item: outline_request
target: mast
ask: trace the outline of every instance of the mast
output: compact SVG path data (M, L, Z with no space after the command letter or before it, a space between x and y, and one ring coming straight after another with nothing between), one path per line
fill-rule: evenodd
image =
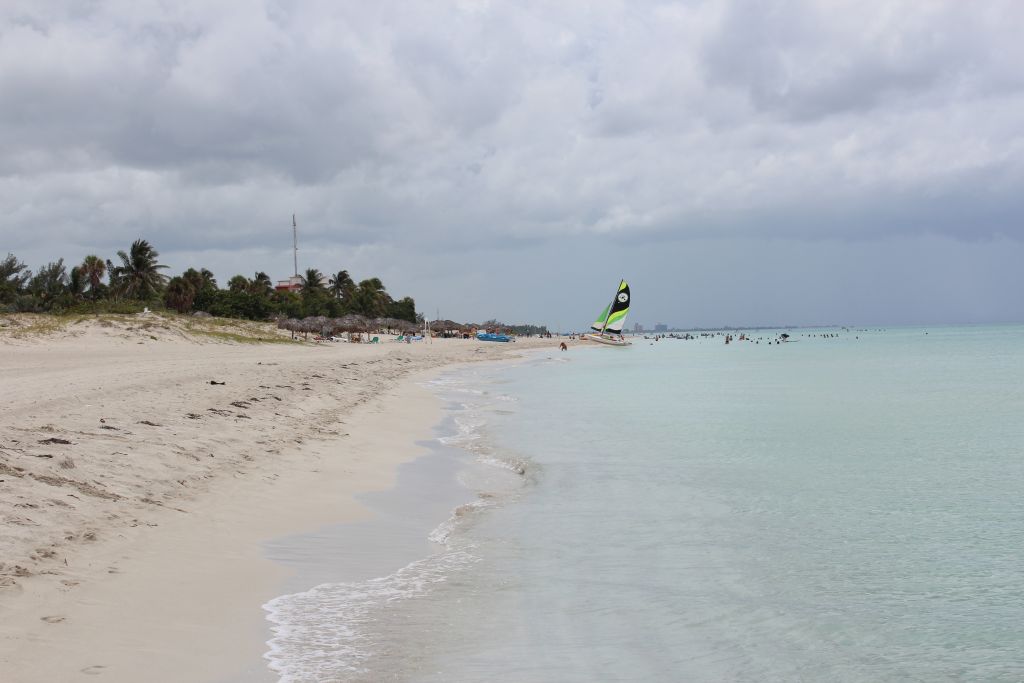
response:
M297 226L296 217L293 212L293 248L294 270L294 274L297 278L298 275L297 258Z

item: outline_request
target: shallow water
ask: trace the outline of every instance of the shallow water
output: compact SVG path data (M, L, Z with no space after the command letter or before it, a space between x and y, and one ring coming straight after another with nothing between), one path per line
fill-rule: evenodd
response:
M791 331L800 343L773 345L710 340L642 342L628 349L593 348L540 356L515 367L480 367L449 376L437 387L453 404L454 422L444 441L465 450L459 476L468 490L489 494L437 530L433 552L376 582L338 582L280 600L275 618L288 624L318 624L277 653L278 663L308 661L311 649L324 654L325 668L292 671L290 680L505 681L962 681L1024 680L1024 340L1024 327L1004 326L846 331L828 339Z

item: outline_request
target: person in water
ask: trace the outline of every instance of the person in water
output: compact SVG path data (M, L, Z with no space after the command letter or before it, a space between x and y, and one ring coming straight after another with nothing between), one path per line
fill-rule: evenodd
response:
M563 351L567 351L567 346L565 342L564 341L560 343L560 350Z

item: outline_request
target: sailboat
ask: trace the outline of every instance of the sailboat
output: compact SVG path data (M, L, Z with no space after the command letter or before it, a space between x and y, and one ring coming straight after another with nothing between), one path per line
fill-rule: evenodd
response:
M596 333L589 333L581 335L581 339L614 346L627 346L631 344L627 341L621 335L630 304L630 290L627 282L622 279L613 299L603 310L591 328Z

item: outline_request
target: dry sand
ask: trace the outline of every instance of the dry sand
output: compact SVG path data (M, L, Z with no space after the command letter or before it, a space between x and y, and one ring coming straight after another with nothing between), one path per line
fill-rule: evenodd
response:
M418 455L415 440L426 438L441 416L438 401L418 383L451 363L501 358L530 347L556 348L552 340L525 340L509 345L460 340L376 345L292 343L268 325L151 316L81 318L57 324L53 318L0 318L0 519L0 670L3 681L66 681L94 675L106 681L274 681L261 662L267 630L260 605L277 592L287 572L262 556L259 543L276 536L303 532L366 514L353 495L390 487L397 465Z

